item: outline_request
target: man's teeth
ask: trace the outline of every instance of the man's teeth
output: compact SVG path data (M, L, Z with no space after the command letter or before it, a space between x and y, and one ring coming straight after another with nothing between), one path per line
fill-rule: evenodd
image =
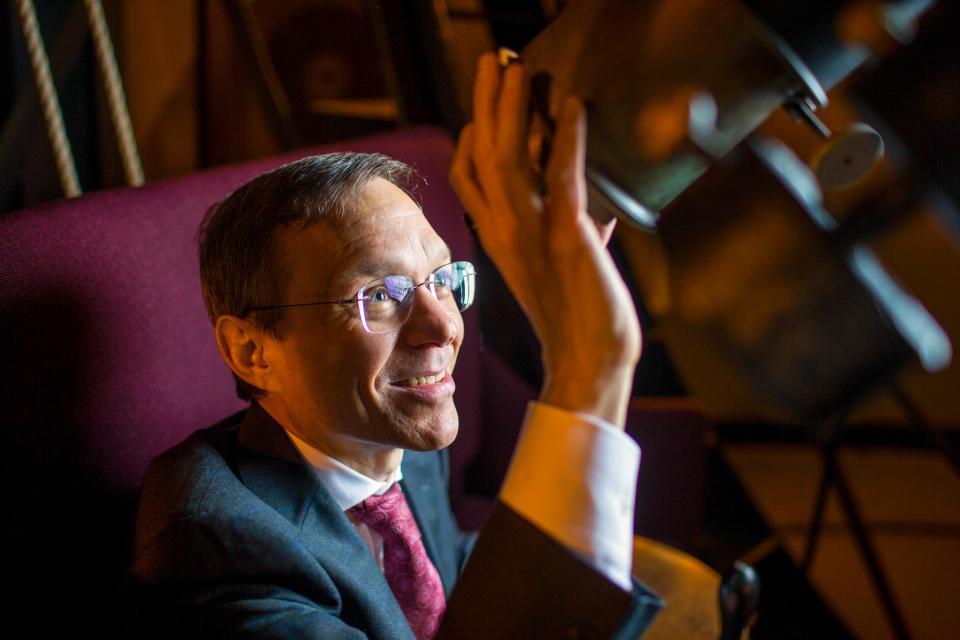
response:
M437 375L411 377L403 381L403 386L416 386L426 384L433 384L441 381L445 378L445 373L441 373Z

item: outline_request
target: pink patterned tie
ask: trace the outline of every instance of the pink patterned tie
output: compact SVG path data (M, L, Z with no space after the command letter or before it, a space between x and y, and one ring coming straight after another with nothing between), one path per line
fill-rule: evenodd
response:
M437 571L427 555L421 539L421 534L399 485L395 484L381 496L374 495L350 509L349 513L379 534L383 538L384 574L416 637L420 640L432 639L437 631L446 606L443 587Z

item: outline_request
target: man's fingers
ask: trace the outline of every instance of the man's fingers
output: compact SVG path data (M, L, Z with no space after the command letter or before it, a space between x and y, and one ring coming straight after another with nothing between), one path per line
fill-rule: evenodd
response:
M449 177L454 188L463 203L475 220L484 218L487 214L487 204L482 192L476 182L472 156L474 145L475 126L471 122L462 130L451 167Z
M488 52L481 55L478 61L477 73L475 81L473 99L474 121L476 125L476 134L481 144L493 144L496 127L496 110L497 98L500 91L500 67L495 53Z
M582 103L577 98L567 97L564 102L552 147L546 174L546 183L550 201L548 215L565 227L571 226L579 212L585 209L586 188L584 174L586 150L586 120Z
M495 140L496 147L501 158L506 159L512 164L521 163L525 166L527 155L526 145L527 137L529 90L529 77L523 65L518 63L511 63L503 73L497 105L497 119L498 127Z

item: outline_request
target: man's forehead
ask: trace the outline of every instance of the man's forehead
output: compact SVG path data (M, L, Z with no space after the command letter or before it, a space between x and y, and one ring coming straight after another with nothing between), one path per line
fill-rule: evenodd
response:
M410 201L412 207L384 208L348 211L342 216L327 218L305 229L286 229L284 241L288 254L285 258L292 270L291 274L296 280L308 279L332 294L344 287L359 286L358 280L376 278L391 274L418 276L421 270L431 270L451 260L451 253L448 246L433 229L417 206Z

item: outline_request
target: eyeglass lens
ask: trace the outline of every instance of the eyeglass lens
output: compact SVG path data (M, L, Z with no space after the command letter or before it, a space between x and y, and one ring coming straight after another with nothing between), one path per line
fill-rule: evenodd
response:
M417 284L407 275L390 275L367 284L359 290L357 298L360 315L364 329L371 333L381 333L396 329L406 320L412 307L416 288L425 286L437 300L449 304L451 309L466 310L473 302L475 294L475 271L471 262L459 261L441 267L434 271L425 282Z

